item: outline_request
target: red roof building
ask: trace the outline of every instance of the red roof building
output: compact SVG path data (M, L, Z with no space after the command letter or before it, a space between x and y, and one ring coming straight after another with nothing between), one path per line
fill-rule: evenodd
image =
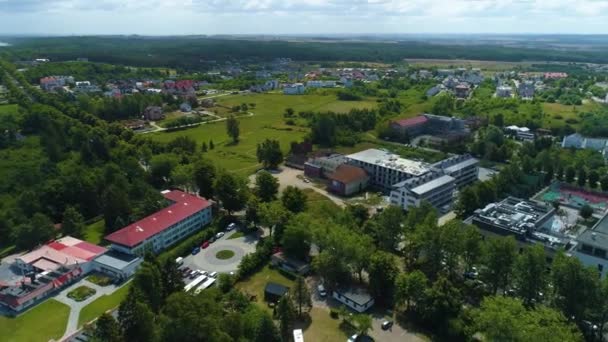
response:
M364 169L355 166L344 164L337 167L334 173L330 174L328 178L330 182L327 190L342 196L349 196L359 192L367 187L370 177Z
M408 128L420 125L427 124L428 120L426 117L421 115L416 117L394 121L394 125L395 124L403 128Z
M127 226L105 237L105 239L113 244L112 248L120 251L138 255L142 255L149 251L156 253L200 229L211 221L211 204L206 199L177 190L162 192L163 196L172 203L167 207L157 212Z

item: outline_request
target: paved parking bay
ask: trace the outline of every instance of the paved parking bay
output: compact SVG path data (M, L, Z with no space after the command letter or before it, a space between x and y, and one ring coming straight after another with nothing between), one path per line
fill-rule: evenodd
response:
M184 257L184 266L194 269L198 269L210 272L227 273L236 271L241 260L245 255L254 252L258 237L254 235L250 235L234 239L227 239L237 231L231 231L205 249L203 249L197 254ZM223 250L228 250L234 252L234 256L228 259L222 260L217 258L216 254Z

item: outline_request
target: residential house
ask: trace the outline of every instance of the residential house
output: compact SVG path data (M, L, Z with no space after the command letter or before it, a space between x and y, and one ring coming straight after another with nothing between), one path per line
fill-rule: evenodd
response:
M192 106L187 102L182 102L184 103L180 104L180 111L183 112L191 112L192 110Z
M158 106L148 106L144 111L143 116L145 120L151 121L155 121L159 120L164 119L165 116L164 116L162 108Z
M271 256L271 264L276 267L283 269L285 271L292 273L296 273L300 275L306 275L310 270L310 264L303 261L293 259L285 256L283 252L277 252Z
M512 87L504 85L497 87L496 92L496 96L502 98L511 98L513 94Z
M283 89L285 95L301 95L305 93L306 87L301 83L296 83L294 84L286 85Z
M468 83L462 82L457 85L454 89L455 95L458 98L468 98L468 97L471 92L471 87Z
M364 289L360 287L353 287L349 288L345 288L334 290L332 294L333 298L349 307L357 312L361 313L366 311L372 307L375 302L372 296Z

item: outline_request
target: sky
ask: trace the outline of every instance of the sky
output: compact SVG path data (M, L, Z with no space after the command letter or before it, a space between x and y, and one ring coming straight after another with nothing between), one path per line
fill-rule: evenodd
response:
M558 33L593 34L608 33L608 0L384 0L0 0L0 34L84 35L107 34L176 35L187 34L308 34L415 33Z

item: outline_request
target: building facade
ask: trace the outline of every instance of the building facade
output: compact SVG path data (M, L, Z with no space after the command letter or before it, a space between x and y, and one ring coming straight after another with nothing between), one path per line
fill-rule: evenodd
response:
M105 237L106 240L112 243L111 248L119 252L142 256L149 252L158 253L170 246L200 230L212 221L212 211L211 204L205 199L176 190L162 192L163 196L173 204L141 220L127 226Z
M370 177L364 169L354 166L345 164L339 166L333 173L328 176L330 182L328 186L328 191L343 196L350 196L360 192L366 188L369 182Z
M454 178L448 175L433 171L422 176L414 178L395 184L391 192L390 198L391 204L402 207L405 211L414 207L418 207L424 202L428 202L435 207L443 211L447 211L453 202L453 194L456 187L456 183Z
M439 162L432 165L435 169L441 170L445 174L455 178L455 186L460 189L473 183L478 180L479 166L479 160L467 154L467 155L454 156Z

